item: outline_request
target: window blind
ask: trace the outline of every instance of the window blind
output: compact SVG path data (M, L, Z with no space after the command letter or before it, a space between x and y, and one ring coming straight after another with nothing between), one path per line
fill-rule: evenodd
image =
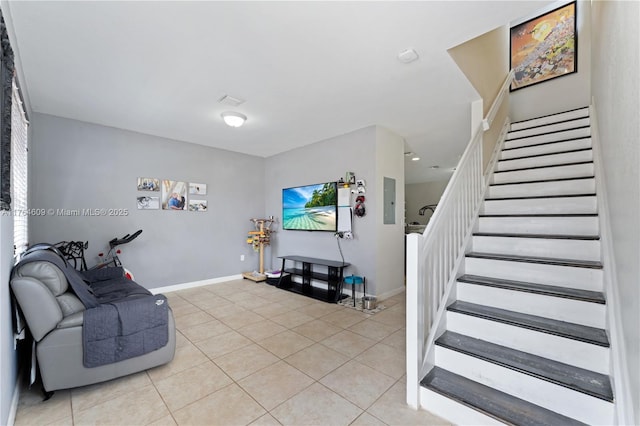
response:
M13 203L12 209L14 220L14 247L16 256L20 255L28 246L28 222L29 214L27 198L28 182L28 123L23 105L19 95L17 86L14 79L12 86L11 140L11 168L12 172L11 181L11 196Z

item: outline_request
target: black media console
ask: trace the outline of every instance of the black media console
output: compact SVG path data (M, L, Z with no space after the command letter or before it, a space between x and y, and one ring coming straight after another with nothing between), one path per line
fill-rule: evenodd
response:
M343 270L351 264L345 262L299 256L279 256L282 260L281 276L276 287L331 303L335 303L343 298L342 293ZM311 285L313 280L318 281L326 282L329 287L326 289ZM314 264L322 267L323 272L314 271ZM302 278L302 282L297 282L292 279L297 276ZM287 261L292 264L287 267Z

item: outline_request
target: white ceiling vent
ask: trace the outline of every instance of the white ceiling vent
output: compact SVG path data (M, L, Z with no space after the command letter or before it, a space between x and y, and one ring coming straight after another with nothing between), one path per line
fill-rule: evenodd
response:
M398 60L403 63L409 63L414 61L418 59L419 56L418 56L417 52L413 49L409 48L402 51L398 53Z
M231 106L236 107L240 105L245 102L245 100L227 95L225 93L225 95L221 97L218 101L219 103Z

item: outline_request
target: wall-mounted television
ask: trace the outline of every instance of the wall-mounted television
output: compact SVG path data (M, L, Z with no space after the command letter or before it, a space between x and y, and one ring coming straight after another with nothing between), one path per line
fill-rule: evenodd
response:
M282 189L282 203L283 207L282 226L283 230L326 231L337 232L337 182L323 183Z

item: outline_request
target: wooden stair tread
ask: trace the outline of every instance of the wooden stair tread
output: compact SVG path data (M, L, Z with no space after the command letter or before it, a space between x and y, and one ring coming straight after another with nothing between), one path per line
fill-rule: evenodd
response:
M581 126L564 129L547 132L543 132L538 134L533 135L516 137L511 139L507 136L505 142L520 140L547 135L551 135L560 133L564 132L568 132L576 130L586 129L590 128L590 124L585 126ZM519 130L513 130L508 133L521 131ZM552 124L557 124L556 122Z
M510 161L541 157L550 156L561 154L565 154L592 150L592 148L581 148L579 149L575 149L555 152L536 154L527 155L523 156L510 158L506 159L502 159L498 160L498 163Z
M560 140L544 142L536 143L529 145L515 147L509 148L503 148L501 152L508 151L526 148L541 146L572 141L586 139L591 139L591 136L580 136L582 137L577 137L564 139ZM506 143L511 140L505 140ZM531 135L534 136L539 136L537 135Z
M583 193L581 194L570 194L548 195L525 196L511 197L505 197L485 198L485 201L514 200L525 199L540 199L551 198L549 199L556 198L566 198L589 197L594 197L597 195L594 193Z
M460 301L455 301L447 307L447 311L464 314L528 329L603 347L609 347L609 342L605 330L597 328L522 313Z
M597 261L593 261L570 259L548 258L544 257L526 256L499 254L488 253L470 252L465 255L466 257L497 260L544 264L563 266L578 267L596 269L602 269L602 263Z
M609 402L613 402L613 393L609 377L606 375L510 348L457 333L447 331L435 341L436 345L471 356L553 383Z
M500 421L513 425L532 426L583 425L583 423L489 387L463 377L438 367L434 367L420 383L424 387L483 413Z
M594 303L601 304L606 303L603 293L594 291L586 290L542 284L502 279L473 275L469 275L465 274L456 280L466 283L506 289L539 294Z
M547 165L537 166L533 166L521 168L505 170L498 170L494 171L494 174L503 173L507 173L514 172L531 170L544 168L548 168L568 166L588 164L592 164L594 161L582 161L578 162L564 163ZM510 161L508 160L499 160L502 161Z
M593 175L589 176L571 177L543 179L523 181L519 181L496 183L492 183L489 187L495 187L509 185L531 184L540 183L546 183L568 181L583 180L590 179L594 179Z
M589 106L584 106L586 107L582 107L571 109L572 110L562 111L557 113L549 114L533 118L516 121L511 123L512 126L518 124L520 124L546 118L557 116L571 112L584 110L584 115L577 118L586 118L590 116L589 111ZM573 120L575 118L570 118L572 119L560 120L551 124L560 123ZM528 127L529 128L533 128L548 125L547 123L542 125L536 125ZM527 129L527 128L523 128L522 130Z
M558 217L595 217L599 216L595 213L557 213L553 214L543 213L538 214L530 213L524 213L520 214L480 214L479 217L490 218L516 217L526 218L525 217L535 218Z
M584 240L588 241L593 240L598 240L601 238L597 235L573 235L551 234L539 234L505 233L475 232L472 236L498 237L521 238L549 239L557 239L580 240Z

